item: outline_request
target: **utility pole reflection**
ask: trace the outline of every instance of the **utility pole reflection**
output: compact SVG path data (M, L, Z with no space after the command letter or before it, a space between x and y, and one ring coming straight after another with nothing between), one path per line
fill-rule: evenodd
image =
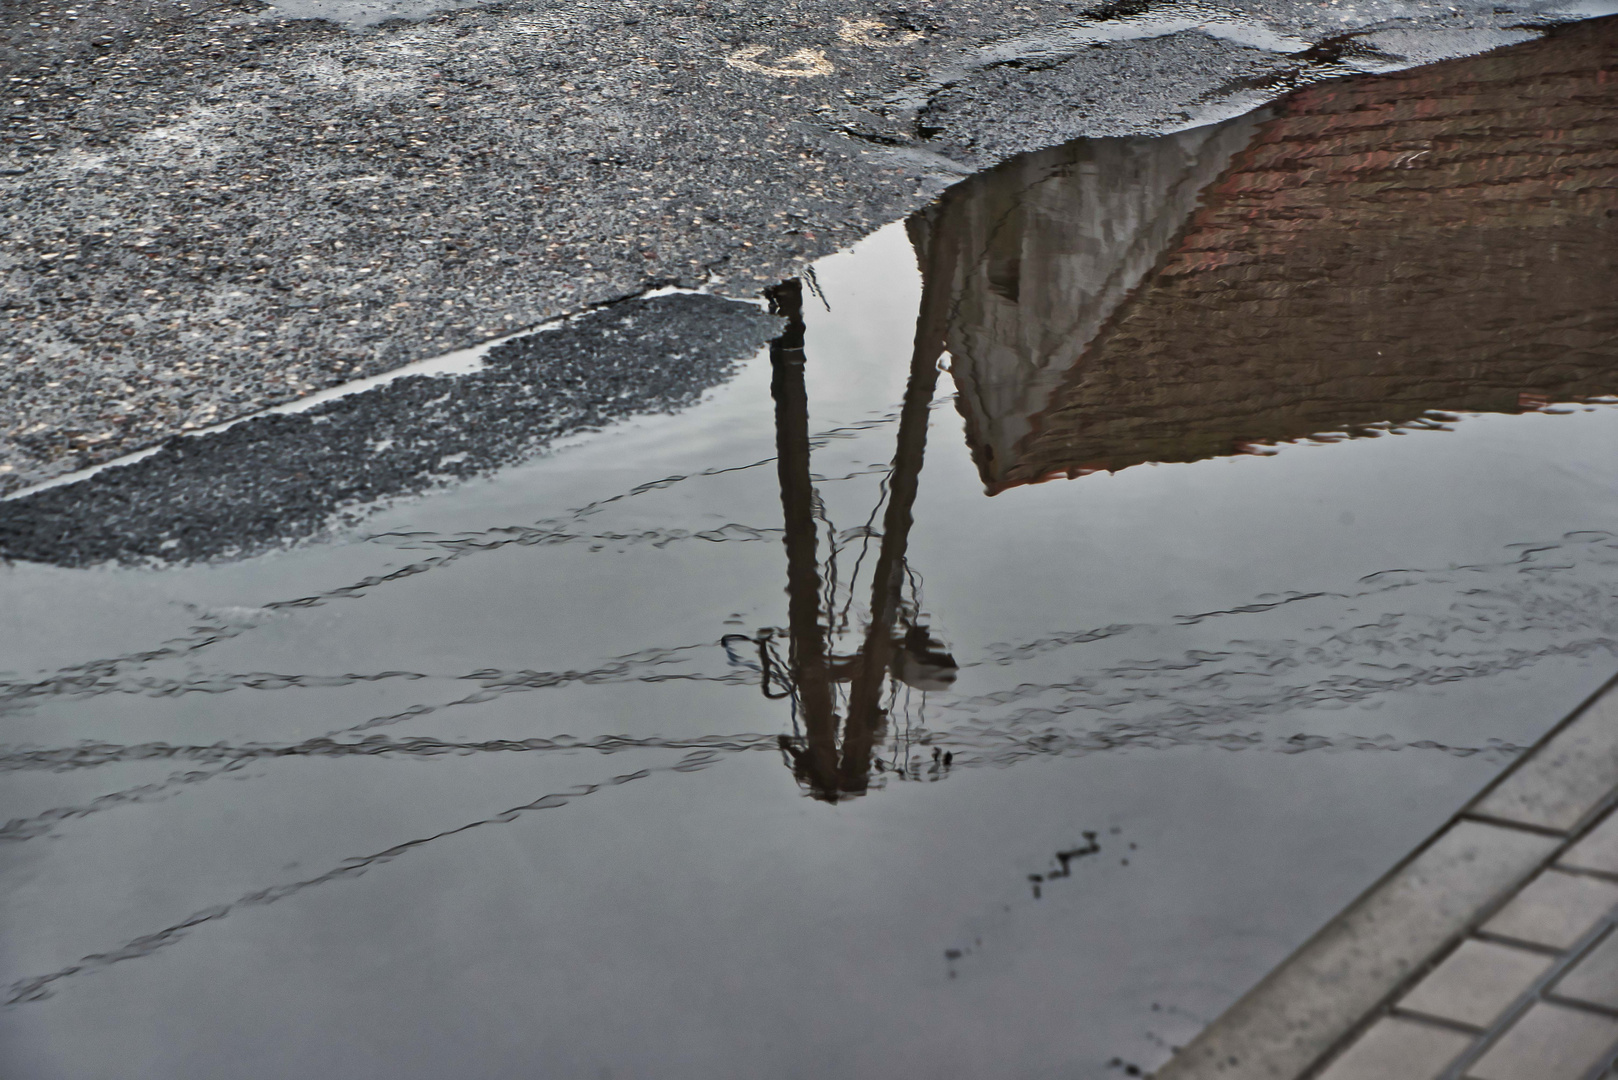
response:
M815 518L816 496L811 477L809 416L806 390L802 283L794 278L768 291L772 311L788 319L786 331L771 344L772 390L776 414L777 456L788 566L788 649L784 689L771 661L769 634L757 638L766 696L791 698L802 723L802 737L780 737L796 775L815 797L832 803L867 791L875 749L888 727L882 696L891 679L924 689L940 689L954 680L956 664L942 646L931 640L917 613L905 605L906 551L925 448L930 405L936 388L946 312L924 300L912 354L878 551L870 581L869 621L856 654L847 657L832 654L830 612L823 620L822 583ZM838 717L836 685L848 683L845 717Z

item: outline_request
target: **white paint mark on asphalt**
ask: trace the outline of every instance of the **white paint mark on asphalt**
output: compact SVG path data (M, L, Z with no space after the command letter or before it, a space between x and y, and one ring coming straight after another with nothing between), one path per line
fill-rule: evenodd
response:
M900 46L921 40L923 35L917 32L897 29L878 20L841 18L838 35L841 40L851 44L874 48L887 48Z
M792 53L773 63L761 63L758 58L769 52L769 47L764 45L751 45L738 50L726 58L726 63L741 70L783 78L818 77L828 75L835 69L821 50L805 48Z

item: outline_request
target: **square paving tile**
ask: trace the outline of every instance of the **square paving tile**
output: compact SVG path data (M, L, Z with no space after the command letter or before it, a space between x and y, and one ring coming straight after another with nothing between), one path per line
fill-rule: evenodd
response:
M1400 1008L1484 1028L1488 1026L1539 977L1552 965L1553 958L1540 953L1484 941L1467 940L1399 1002Z
M1467 1073L1469 1080L1581 1080L1618 1042L1618 1020L1555 1005L1540 1003L1532 1007Z
M1618 883L1550 870L1532 881L1482 928L1486 932L1560 949L1571 946L1606 914L1618 906Z
M1560 996L1577 999L1618 1010L1618 933L1612 933L1605 938L1568 973L1559 980L1553 992Z
M1472 1043L1472 1037L1450 1029L1389 1016L1378 1021L1319 1076L1317 1080L1433 1080Z
M1484 906L1515 893L1560 846L1555 837L1464 819L1446 829L1374 889L1356 901L1163 1067L1160 1077L1231 1077L1227 1062L1236 1058L1251 1076L1298 1077L1398 988L1404 977L1464 933Z
M1473 807L1474 812L1501 820L1515 821L1563 832L1573 829L1618 786L1618 690L1607 693L1545 745L1537 749Z
M1558 861L1558 865L1618 875L1618 813L1609 813L1605 819L1577 843Z

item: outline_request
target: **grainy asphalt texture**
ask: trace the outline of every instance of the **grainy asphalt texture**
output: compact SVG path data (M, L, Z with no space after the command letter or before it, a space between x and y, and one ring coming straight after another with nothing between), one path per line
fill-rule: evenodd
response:
M1556 20L1557 4L1258 1L1244 10L1127 0L1106 5L990 0L789 0L769 5L728 0L532 0L431 13L427 0L285 0L285 10L254 0L0 0L0 131L0 494L316 390L671 283L745 296L923 204L956 178L1021 151L1084 135L1166 130L1221 116L1299 83L1365 66L1473 50L1511 38L1488 31ZM395 10L419 17L375 22Z
M193 437L172 437L155 454L75 482L23 495L0 512L0 557L79 566L107 562L189 561L252 553L277 542L306 538L342 522L344 512L519 462L559 437L635 414L681 408L730 375L737 361L757 351L783 324L756 306L711 296L680 294L624 301L489 349L482 370L451 379L407 375L362 393L346 395L296 414L273 414Z

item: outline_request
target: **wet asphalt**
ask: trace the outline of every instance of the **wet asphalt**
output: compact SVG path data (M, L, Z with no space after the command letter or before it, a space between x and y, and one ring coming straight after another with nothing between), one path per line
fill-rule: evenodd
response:
M1129 0L1103 5L942 0L873 6L841 0L759 5L733 1L491 4L433 13L422 0L170 2L14 3L0 42L0 118L0 495L316 391L673 284L742 298L923 205L953 181L1014 154L1084 135L1166 131L1231 115L1308 80L1484 48L1569 16L1566 4L1301 3L1272 0L1237 10ZM0 503L8 544L39 558L68 534L30 515L42 502ZM734 340L719 334L705 362L728 364ZM69 563L90 557L93 545L57 555Z
M731 375L737 361L755 352L781 327L781 321L750 304L709 296L678 294L623 302L489 349L480 371L453 377L407 375L362 393L346 395L294 414L273 414L195 437L173 436L154 454L72 484L50 487L11 501L0 519L0 557L78 566L110 562L191 561L252 553L317 534L357 516L355 508L481 475L531 456L558 438L636 414L679 409Z

